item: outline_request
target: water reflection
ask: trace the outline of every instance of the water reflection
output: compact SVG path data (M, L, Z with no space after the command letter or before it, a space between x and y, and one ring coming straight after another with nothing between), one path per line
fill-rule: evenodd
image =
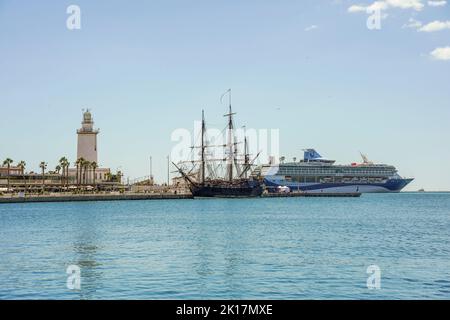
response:
M207 292L212 285L218 285L222 286L222 293L229 294L237 290L237 288L243 285L241 277L244 271L246 243L248 235L241 232L235 227L240 217L233 213L228 202L222 203L216 207L217 203L207 200L203 200L208 204L213 204L212 208L205 209L201 208L195 215L191 223L191 230L189 234L193 235L195 247L195 270L201 284L199 288L200 293L203 297L203 292Z
M99 236L97 228L98 221L89 217L93 216L92 208L84 207L78 213L80 216L75 230L76 234L74 243L73 244L73 252L76 259L70 264L74 264L80 267L81 271L81 289L79 292L79 299L93 299L96 292L101 286L103 275L101 268L102 264L97 260L101 249Z

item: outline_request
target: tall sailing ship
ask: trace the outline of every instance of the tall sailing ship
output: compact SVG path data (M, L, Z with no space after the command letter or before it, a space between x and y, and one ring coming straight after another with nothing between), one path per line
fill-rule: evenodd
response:
M233 114L231 104L231 93L229 89L230 98L229 111L224 116L228 118L227 131L227 143L220 145L210 145L206 135L206 126L205 122L204 111L202 111L201 140L200 146L192 146L193 150L199 149L200 160L183 161L177 164L173 163L188 185L194 197L257 197L261 195L263 191L262 185L260 181L251 177L251 170L258 155L251 161L248 149L248 139L244 136L244 146L243 155L239 156L238 145L241 143L236 139L233 118ZM225 148L224 157L216 159L210 157L210 155L207 149L219 147ZM190 170L184 168L187 163L193 166ZM224 176L219 175L221 170L225 168L225 172Z

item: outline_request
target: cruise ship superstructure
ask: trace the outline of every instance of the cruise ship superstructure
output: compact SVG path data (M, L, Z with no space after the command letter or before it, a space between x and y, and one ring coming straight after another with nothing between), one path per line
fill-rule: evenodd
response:
M305 149L303 160L287 163L281 163L274 165L261 165L259 174L263 179L266 189L270 192L275 192L282 190L309 192L358 192L362 193L385 192L398 192L411 182L413 178L404 178L399 175L395 167L391 165L379 164L375 164L368 160L366 156L362 155L363 163L353 163L349 165L336 165L335 160L331 160L324 158L317 152L313 149Z

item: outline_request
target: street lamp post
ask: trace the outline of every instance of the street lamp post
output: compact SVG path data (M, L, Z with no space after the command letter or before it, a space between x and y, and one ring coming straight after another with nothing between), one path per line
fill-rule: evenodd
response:
M150 156L150 170L149 181L149 185L151 185L153 181L151 180L153 180L152 177L152 156Z

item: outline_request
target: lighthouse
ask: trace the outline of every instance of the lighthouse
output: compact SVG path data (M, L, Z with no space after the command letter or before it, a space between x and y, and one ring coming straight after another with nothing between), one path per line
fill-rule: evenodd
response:
M94 122L91 114L88 108L83 114L83 120L82 118L81 128L77 130L78 139L77 148L77 159L83 158L86 161L98 163L97 150L97 136L100 130L94 129Z
M110 183L111 172L110 168L106 168L101 166L98 161L97 137L99 130L94 128L94 123L92 115L89 109L83 110L83 115L80 129L76 130L77 136L77 158L75 163L76 167L74 168L68 168L68 174L70 183L81 185L95 185L96 187L101 189L102 184L105 182ZM85 160L81 163L77 161L81 159ZM120 185L120 180L118 182Z

